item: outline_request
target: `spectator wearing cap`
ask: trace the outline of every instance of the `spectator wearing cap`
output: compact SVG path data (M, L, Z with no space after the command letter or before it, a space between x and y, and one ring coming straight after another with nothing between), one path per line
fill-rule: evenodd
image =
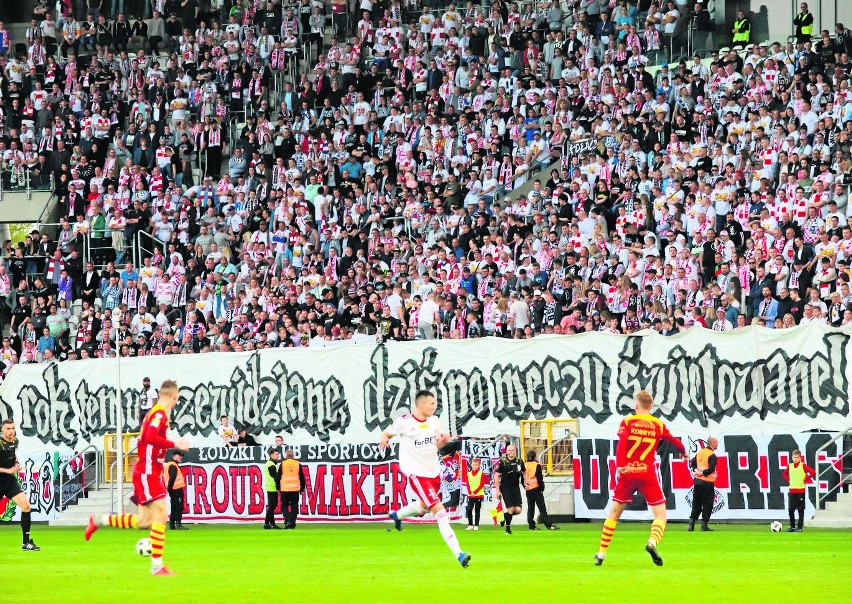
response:
M714 331L722 331L724 332L733 330L733 325L726 317L726 311L721 306L715 310L715 319L712 324L711 329Z

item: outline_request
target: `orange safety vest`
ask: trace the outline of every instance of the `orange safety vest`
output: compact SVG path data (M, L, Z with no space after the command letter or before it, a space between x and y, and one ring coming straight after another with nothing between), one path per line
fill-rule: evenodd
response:
M484 493L482 489L482 486L484 478L484 474L481 469L478 472L468 471L467 475L468 493L469 498L479 499L484 497Z
M279 489L283 492L300 492L300 463L294 459L286 459L281 466L281 476Z
M716 453L708 448L703 448L696 454L696 462L697 470L701 472L709 468L709 458ZM713 483L715 483L717 476L717 472L715 471L708 475L700 475L695 479Z
M536 474L537 469L539 465L538 462L533 461L531 462L525 462L525 486L526 490L531 490L540 487Z
M180 466L174 461L170 461L164 466L163 479L166 486L169 484L169 467L174 466L177 470L177 474L173 486L173 490L183 489L185 486L185 480Z

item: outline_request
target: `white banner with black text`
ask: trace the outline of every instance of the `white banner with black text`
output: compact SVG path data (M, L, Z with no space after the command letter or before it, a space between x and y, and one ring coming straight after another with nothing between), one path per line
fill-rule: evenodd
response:
M813 430L839 431L849 426L851 330L839 330L813 324L778 331L758 327L724 333L695 328L669 338L654 333L626 336L599 333L518 340L490 338L460 341L422 341L381 345L362 344L322 350L288 349L128 359L118 361L107 359L14 366L0 389L0 416L15 418L22 451L53 447L79 450L87 444L102 445L104 433L116 432L116 384L121 383L124 431L136 430L142 378L148 376L154 385L173 378L180 384L180 401L172 415L172 428L198 447L223 444L217 433L220 415L227 415L236 426L245 427L262 443L271 443L274 435L283 435L287 444L335 444L377 442L382 430L409 409L416 390L428 389L437 393L439 415L450 434L467 436L516 435L520 419L579 418L582 437L612 437L622 416L632 411L635 392L647 388L655 397L658 415L680 434L780 434Z

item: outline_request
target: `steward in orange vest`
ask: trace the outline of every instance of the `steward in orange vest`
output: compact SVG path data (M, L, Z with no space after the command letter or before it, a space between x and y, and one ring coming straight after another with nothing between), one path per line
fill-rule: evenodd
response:
M279 489L281 493L281 505L285 523L284 529L295 529L299 503L299 496L306 486L304 474L301 464L294 457L293 449L288 449L285 453L285 458L280 467L280 476Z
M527 451L527 460L524 465L524 484L526 488L528 524L530 530L541 530L536 526L535 517L535 511L537 506L540 513L540 518L542 522L548 530L557 530L558 528L549 521L543 494L544 490L544 485L543 474L541 466L536 459L536 452L532 450Z
M175 450L172 455L172 460L167 463L164 467L163 474L163 479L168 491L170 499L170 507L169 528L172 530L190 530L182 524L182 516L184 508L185 492L185 481L183 473L179 465L182 461L183 452Z
M718 439L709 436L706 446L697 453L690 462L690 466L693 472L694 480L692 508L689 522L688 531L694 531L695 522L700 514L702 518L701 531L712 531L708 524L712 512L715 495L715 489L717 457L715 451L718 446Z

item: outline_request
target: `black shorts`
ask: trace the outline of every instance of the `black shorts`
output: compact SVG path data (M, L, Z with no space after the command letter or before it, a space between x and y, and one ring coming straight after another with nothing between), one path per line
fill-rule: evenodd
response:
M503 501L504 507L508 508L511 507L523 507L523 502L519 487L504 490L501 488L501 493Z
M0 480L0 499L7 498L10 500L19 494L23 492L20 485L16 479L5 475Z

